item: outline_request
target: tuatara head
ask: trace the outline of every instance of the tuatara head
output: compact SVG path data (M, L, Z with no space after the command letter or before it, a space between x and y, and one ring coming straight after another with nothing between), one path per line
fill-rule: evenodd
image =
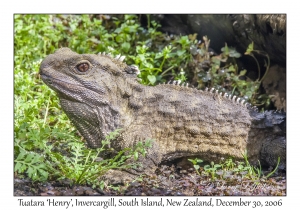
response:
M40 69L40 74L43 81L51 88L58 93L59 97L62 98L74 101L83 102L93 106L109 103L109 92L116 93L119 81L117 81L116 76L128 82L136 82L137 78L136 75L140 73L136 66L129 66L121 61L125 58L122 56L117 56L116 58L112 58L109 54L78 54L67 48L61 48L54 53L46 57L41 64Z
M90 147L94 148L101 146L101 142L108 133L116 129L121 127L124 120L120 120L123 111L120 102L125 94L130 95L132 91L129 85L140 85L137 81L137 74L140 72L136 66L129 66L122 62L124 56L118 56L113 59L110 55L103 53L97 54L78 54L72 51L68 48L61 48L54 53L46 57L41 64L40 69L40 74L43 81L58 94L62 108L82 135L87 141Z

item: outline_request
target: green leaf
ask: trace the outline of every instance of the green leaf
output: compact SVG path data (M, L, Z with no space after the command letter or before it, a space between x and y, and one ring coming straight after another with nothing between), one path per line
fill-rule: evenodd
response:
M221 51L224 52L225 55L228 55L229 53L229 49L226 43L225 42L225 47L221 48Z
M116 42L120 43L124 41L123 36L122 35L118 35L118 37L117 35L115 39L116 41Z
M16 159L16 160L20 160L24 159L25 155L25 153L21 151Z
M147 77L151 84L154 85L156 81L156 77L153 75L148 75Z
M196 165L197 163L198 162L194 159L187 159L191 162L192 162L193 165Z
M138 152L134 152L134 160L137 160L139 155L138 156Z
M230 54L230 57L234 57L237 58L241 57L241 54L237 52L234 52Z
M216 65L220 66L221 62L220 58L216 57L212 57L212 61L214 65Z
M121 44L121 47L124 52L128 52L130 48L130 43L126 42L125 42Z
M46 181L48 178L49 173L47 172L43 169L38 168L38 172L43 176Z
M247 72L247 70L242 70L241 72L240 70L239 76L242 76L246 74Z
M36 173L36 171L33 167L29 166L28 170L26 171L28 175L28 176L32 178L34 173Z
M198 162L196 163L202 163L204 161L198 158L194 159Z
M180 38L181 39L176 42L180 43L183 47L190 44L190 42L188 38L188 36L183 36Z
M177 50L176 52L178 57L179 55L179 57L185 54L186 52L186 50Z
M235 69L233 65L232 65L228 68L227 72L235 72Z
M214 168L220 168L222 166L220 164L216 164L215 163Z
M152 140L151 139L147 139L145 143L145 146L149 148L152 146Z
M120 33L122 29L120 28L118 28L113 31L116 33Z
M197 171L200 167L199 165L194 165L194 167Z
M205 165L204 168L205 172L206 171L211 169L210 165Z
M24 162L28 163L31 162L32 158L32 154L27 154L26 158L25 158Z
M157 59L163 57L165 55L161 52L155 54L155 59Z
M248 47L245 53L247 55L251 54L254 49L254 44L252 41L248 46Z
M21 164L22 163L18 162L15 164L14 171L15 173L16 171L21 172L20 170L21 166Z

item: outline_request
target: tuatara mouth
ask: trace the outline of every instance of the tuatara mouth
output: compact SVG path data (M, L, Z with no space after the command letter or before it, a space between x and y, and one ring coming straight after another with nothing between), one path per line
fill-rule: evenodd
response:
M74 96L70 94L66 94L66 91L64 91L66 87L75 86L75 84L70 83L66 81L60 79L54 78L44 73L41 73L40 71L40 75L45 84L55 91L59 97L60 98L62 98L71 101L80 102ZM76 87L81 86L76 84Z
M75 80L70 80L70 77L66 78L61 77L60 79L57 78L44 73L45 72L40 72L40 75L45 84L56 92L59 97L67 100L75 102L79 102L87 104L93 107L98 104L107 104L107 101L102 97L104 96L100 93L102 92L97 92L87 86L87 87L83 85L79 82ZM89 95L94 96L95 101L90 101L85 98L85 95Z
M53 85L52 84L52 80L50 79L53 79L49 76L45 74L40 71L39 74L41 77L43 81L44 82L49 86Z

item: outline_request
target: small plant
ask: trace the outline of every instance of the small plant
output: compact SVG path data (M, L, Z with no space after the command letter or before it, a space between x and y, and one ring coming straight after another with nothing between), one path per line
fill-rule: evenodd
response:
M95 187L104 187L104 182L98 179L110 169L117 169L134 168L141 164L137 162L126 163L126 160L131 159L137 161L139 156L139 155L146 156L146 150L151 147L151 141L148 140L144 143L140 142L133 148L126 148L123 150L118 152L113 158L97 161L100 154L106 151L105 149L118 134L118 129L108 135L104 141L103 139L101 148L95 149L87 149L83 142L71 141L65 148L68 152L69 155L65 155L60 151L55 151L53 145L46 145L44 148L44 155L37 154L39 153L28 152L18 144L21 151L15 160L15 172L22 174L25 172L33 181L46 181L50 174L58 179L69 179L72 184L89 184Z
M248 172L248 176L252 178L253 177L257 178L258 179L260 178L262 174L262 171L261 166L259 161L259 168L252 166L250 164L248 160L247 151L245 151L245 153L243 155L246 166L246 168Z
M209 174L210 174L213 180L215 179L215 177L217 169L221 167L221 165L219 164L215 164L213 161L209 164L211 165L205 165L204 167L204 171Z
M258 162L259 164L259 168L251 166L248 160L247 154L247 150L243 155L247 168L249 168L249 173L250 177L251 175L259 178L261 177L268 178L276 172L280 163L280 157L278 157L277 165L276 166L273 171L269 172L266 176L264 175L263 175L260 162Z
M244 69L240 70L235 59L241 58L241 54L231 47L228 47L227 44L221 49L222 53L218 55L210 51L209 44L210 46L210 41L205 35L202 40L205 42L193 46L191 52L193 55L193 64L194 70L198 78L197 80L199 88L212 87L222 92L227 92L228 94L235 95L242 97L247 101L256 106L267 107L270 105L270 98L265 94L259 94L259 88L268 71L270 64L269 56L264 52L253 49L254 43L249 44L245 54L253 57L258 67L258 79L253 81L246 76L248 70ZM265 63L266 71L262 78L260 74L261 70L258 62L253 53L264 55L267 58L267 62Z
M266 94L258 94L258 88L260 87L261 83L265 78L268 73L270 66L270 59L268 54L262 51L256 50L254 50L254 42L250 43L245 53L245 55L248 55L252 57L255 61L257 65L258 69L258 77L256 81L254 81L256 90L255 91L251 99L251 103L255 105L256 106L260 106L265 105L263 106L268 107L270 104L270 97ZM253 53L254 53L265 56L267 58L267 62L265 59L265 63L264 65L266 68L264 75L261 77L261 71L260 66L256 58Z
M49 175L47 170L49 166L45 162L45 158L41 155L37 153L33 152L28 152L25 150L21 150L17 157L15 158L14 163L15 161L14 171L18 173L19 174L26 172L28 176L29 177L34 181L45 181L47 180Z
M188 159L193 165L193 166L198 174L199 175L200 175L199 170L200 169L200 165L199 164L203 162L203 160L196 158L194 159Z

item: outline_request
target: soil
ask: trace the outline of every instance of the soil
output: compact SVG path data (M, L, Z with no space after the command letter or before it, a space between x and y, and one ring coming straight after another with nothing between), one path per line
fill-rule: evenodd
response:
M106 187L103 189L93 188L87 185L80 185L70 186L70 180L51 181L43 183L33 182L26 178L15 177L14 182L14 195L17 196L197 196L201 195L214 196L229 196L233 195L237 196L252 195L260 195L264 196L268 195L273 196L286 196L286 179L285 172L283 171L275 173L270 179L262 178L258 180L247 178L243 172L237 173L229 172L225 175L220 176L221 172L217 171L213 180L211 175L199 175L194 168L185 169L178 165L161 165L153 176L145 176L140 180L117 187ZM267 174L268 170L263 172Z

